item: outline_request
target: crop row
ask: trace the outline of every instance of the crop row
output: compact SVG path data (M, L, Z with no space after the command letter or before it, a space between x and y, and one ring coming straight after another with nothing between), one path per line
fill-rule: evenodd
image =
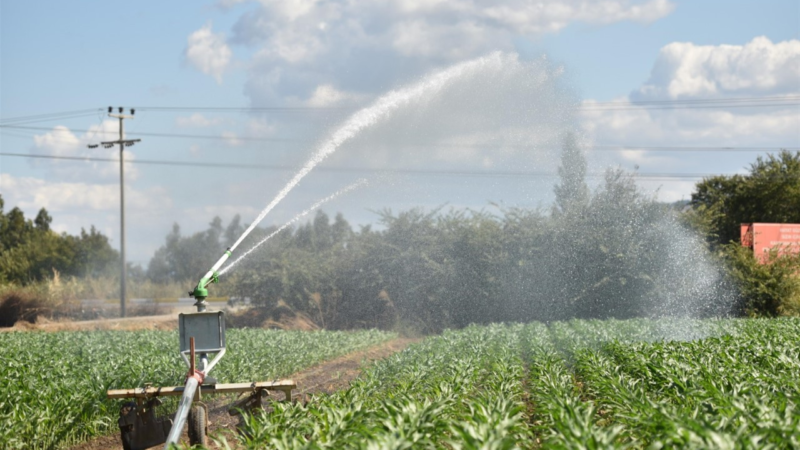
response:
M513 331L523 327L496 326L474 327L429 339L381 362L367 371L346 390L313 401L307 405L277 404L272 411L262 416L251 417L239 439L246 448L503 448L527 438L524 413L523 362L515 350L519 345L519 334Z
M157 331L143 331L131 332L104 331L98 332L22 333L0 333L0 448L59 448L116 430L119 402L105 399L107 389L141 387L148 383L155 385L180 385L186 370L177 350L177 332ZM285 376L321 361L388 340L392 334L376 331L346 332L296 332L269 330L229 330L227 334L228 352L212 374L221 382L256 381Z
M243 434L232 438L245 448L493 448L800 448L800 348L795 342L800 333L800 319L775 320L677 321L576 321L545 324L475 326L431 338L370 367L348 390L313 399L308 405L277 404L270 412L250 417Z

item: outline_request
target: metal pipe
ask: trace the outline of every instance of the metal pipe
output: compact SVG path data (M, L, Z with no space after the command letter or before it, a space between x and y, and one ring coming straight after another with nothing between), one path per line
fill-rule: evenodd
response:
M231 256L232 252L229 248L216 263L212 267L206 274L203 279L207 280L204 287L211 283L211 279L214 274L224 263L230 256Z
M195 374L196 370L195 363L196 365L195 358L195 344L194 337L190 337L190 361L189 376L193 376Z
M194 399L195 393L198 386L198 380L193 377L189 377L185 385L184 390L172 427L165 443L164 450L169 450L171 445L172 444L177 444L179 440Z
M199 385L199 381L195 376L196 372L195 359L195 341L194 337L190 337L189 371L188 376L182 397L178 409L176 413L174 422L166 441L164 449L169 450L170 444L177 444L184 427L188 415L193 403L196 390Z

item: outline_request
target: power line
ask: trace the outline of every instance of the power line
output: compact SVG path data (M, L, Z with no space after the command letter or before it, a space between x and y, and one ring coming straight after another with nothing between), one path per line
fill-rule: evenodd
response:
M742 102L726 102L688 103L684 102L664 103L635 102L601 103L583 104L574 108L580 111L602 111L635 110L684 109L736 108L754 108L792 106L800 106L800 97L793 99L786 99L778 101ZM243 113L260 112L283 113L332 112L352 112L356 108L274 107L146 107L137 107L140 111L161 112L206 112L229 113Z
M687 108L704 107L758 107L796 105L800 104L800 95L787 95L785 96L744 97L705 99L624 101L595 102L578 106L577 109L598 110L615 110L621 107L635 109ZM224 112L332 112L351 111L356 107L280 107L276 106L268 107L237 107L215 106L140 106L135 108L143 111L166 112L191 111Z
M595 102L589 104L581 104L577 109L590 110L643 109L711 107L757 107L780 106L794 106L800 104L800 95L791 94L783 96L741 97L671 100L617 101ZM263 107L225 106L139 106L134 108L142 111L165 112L197 111L220 112L287 112L291 113L306 112L345 112L353 110L357 107L321 107L299 106L267 106ZM0 118L0 122L5 124L20 122L54 120L77 117L81 115L101 112L104 108L88 108L86 109L4 118Z
M157 137L176 138L208 139L219 140L227 140L252 141L275 142L311 142L309 141L300 141L292 139L276 138L267 138L230 136L230 137L215 135L199 135L191 134L169 133L143 132L138 131L127 134L134 135ZM52 131L52 128L44 127L23 126L9 125L0 125L0 128L28 130L48 131ZM98 130L97 134L116 134L116 131L106 130ZM96 130L80 129L70 129L71 132L87 132Z
M82 117L96 114L102 110L94 107L94 109L87 109L71 111L24 116L0 119L3 125L10 123L27 123L41 121L58 120L68 118Z
M141 111L160 112L185 112L189 111L220 112L282 112L296 113L303 112L348 112L357 108L355 107L282 107L278 106L264 107L237 107L215 106L139 106L134 108Z
M799 146L773 146L765 147L723 146L669 146L607 145L602 144L589 147L594 151L673 151L682 152L715 151L758 152L763 151L800 150ZM302 143L310 144L315 141L284 138L264 138L243 136L235 138L215 135L206 135L184 134L137 132L129 132L128 135L154 136L158 137L227 140L234 139L244 141L267 142ZM463 144L436 143L432 144L418 143L407 143L399 146L412 147L441 147L464 148L483 148L487 149L498 148L555 149L559 146L519 145ZM41 130L52 131L52 128L40 127L7 126L0 125L0 133L8 133L9 129L20 130ZM109 130L70 129L71 132L92 132L96 134L111 134L116 132ZM10 137L29 138L33 136L28 136L11 134ZM56 135L55 140L59 140Z
M95 116L97 112L91 113L85 113L77 114L66 116L60 116L48 118L14 121L9 125L17 125L39 123L45 122L60 121L65 121L75 119L91 117ZM1 126L6 125L4 122Z
M617 101L597 102L594 104L603 105L618 105L635 104L639 105L660 104L696 104L701 103L738 102L771 101L796 101L800 100L800 95L790 94L789 95L779 96L749 97L736 97L722 98L700 99L666 100L625 101Z
M800 102L794 102L790 103L780 103L726 104L696 105L649 105L639 106L634 103L628 106L612 107L599 107L587 106L576 108L580 111L616 111L637 110L667 110L690 109L745 108L778 107L783 106L800 106Z
M558 177L557 172L491 171L443 170L393 169L376 169L360 167L317 167L315 171L339 173L362 173L367 172L381 174L421 175L462 176L517 177ZM126 161L135 164L215 168L286 171L296 170L297 166L275 165L247 164L216 163L161 160L147 160L137 159ZM720 175L736 175L733 174L692 173L634 173L635 178L668 180L677 179L696 179ZM4 156L78 161L89 162L111 162L118 163L119 159L106 158L41 155L18 153L0 152ZM594 177L604 177L605 173L594 173L587 176Z

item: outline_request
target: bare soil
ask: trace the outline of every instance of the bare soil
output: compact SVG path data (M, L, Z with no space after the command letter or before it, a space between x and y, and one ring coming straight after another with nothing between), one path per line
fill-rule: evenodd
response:
M358 376L366 365L400 351L421 339L398 338L366 349L348 354L296 373L287 378L294 380L298 387L292 397L302 401L310 396L322 394L329 394L348 387L350 383ZM227 436L230 445L234 447L237 419L228 415L228 406L234 399L230 398L224 399L220 398L213 402L207 402L209 409L209 436L222 435ZM119 433L111 435L100 437L73 447L70 450L93 450L122 449ZM184 430L182 441L188 443L188 439ZM275 395L275 399L282 398L284 394L280 393ZM220 448L210 443L209 448L213 449Z

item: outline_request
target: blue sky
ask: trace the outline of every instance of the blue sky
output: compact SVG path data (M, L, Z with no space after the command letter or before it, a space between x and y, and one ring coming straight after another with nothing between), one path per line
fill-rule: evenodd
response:
M740 171L761 152L706 152L598 151L600 145L679 146L800 147L800 113L797 106L702 110L654 111L645 110L580 112L549 128L543 125L569 103L643 100L689 100L799 95L800 87L800 4L796 1L705 1L565 0L534 2L429 1L395 0L379 4L302 1L288 2L223 0L219 2L174 1L170 2L3 2L0 8L0 115L7 126L14 117L113 106L333 107L342 109L297 113L224 113L191 109L169 112L141 109L126 130L144 141L129 149L133 159L276 165L299 168L332 130L352 113L392 89L412 84L431 73L499 51L517 58L506 67L506 86L484 85L480 74L466 78L451 91L467 97L447 102L447 93L400 112L344 147L321 166L416 170L513 171L521 168L553 172L557 164L556 135L570 129L580 133L594 171L613 165L645 173L731 173ZM130 260L145 264L175 221L187 232L202 230L215 214L227 221L238 212L249 223L294 172L131 165L127 181ZM31 159L0 154L0 190L8 208L19 205L29 214L45 206L54 214L56 230L73 233L94 224L118 243L117 168L113 163ZM371 186L322 207L329 212L341 211L354 223L366 224L377 220L372 210L438 206L485 208L490 201L532 207L548 205L553 178L421 176L375 180ZM0 127L2 153L114 158L118 151L85 148L117 127L101 113ZM319 171L311 173L267 218L263 224L281 224L318 199L352 181L355 176ZM690 197L694 179L641 179L640 184L667 202ZM535 132L529 137L543 154L512 150L511 137ZM464 144L466 149L433 151L418 145L421 138L427 143ZM215 136L220 139L136 136L135 132ZM498 112L528 107L539 99L550 99L520 117ZM533 89L525 80L540 74L554 80ZM458 128L477 119L486 129ZM503 149L480 146L501 141Z

